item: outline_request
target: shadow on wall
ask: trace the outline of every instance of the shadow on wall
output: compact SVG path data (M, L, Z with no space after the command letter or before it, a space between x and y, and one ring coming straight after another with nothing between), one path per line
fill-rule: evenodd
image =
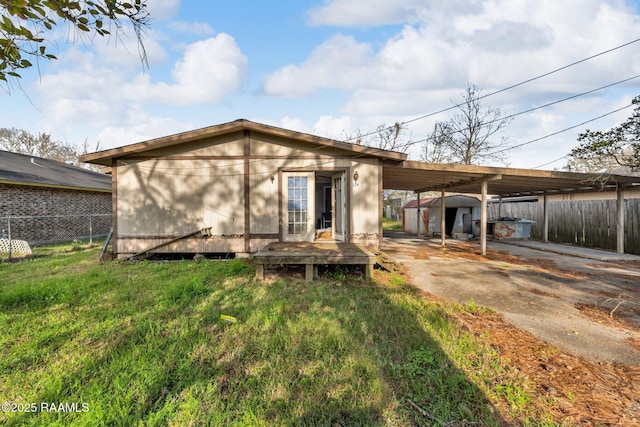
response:
M240 236L244 231L243 178L237 174L237 160L231 166L206 164L202 161L172 161L153 159L141 162L134 162L118 167L118 246L118 252L134 252L145 249L165 240L209 227L213 236ZM173 245L171 251L198 252L203 251L203 239L188 239Z

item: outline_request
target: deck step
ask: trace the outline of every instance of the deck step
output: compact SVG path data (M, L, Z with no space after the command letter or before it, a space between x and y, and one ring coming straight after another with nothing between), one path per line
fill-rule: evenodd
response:
M376 264L383 269L389 272L398 272L402 269L399 263L388 255L383 252L376 253Z

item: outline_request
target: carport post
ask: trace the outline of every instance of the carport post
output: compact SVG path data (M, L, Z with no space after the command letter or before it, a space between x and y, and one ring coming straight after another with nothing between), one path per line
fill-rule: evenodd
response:
M482 181L481 194L481 255L486 257L487 241L487 200L488 184L486 179Z
M445 194L445 188L442 188L441 193L441 222L440 226L441 230L441 246L445 246L446 242L446 220L445 222L446 217Z
M417 196L417 222L416 221L417 227L417 238L420 238L420 217L421 213L420 210L421 202L420 197L421 199L421 194L420 192L416 192Z
M618 186L617 193L617 207L616 205L617 213L616 229L617 245L617 253L622 254L624 253L624 241L625 215L624 196L624 192L621 186Z
M548 242L549 221L548 202L548 195L545 191L543 198L543 240L544 242Z

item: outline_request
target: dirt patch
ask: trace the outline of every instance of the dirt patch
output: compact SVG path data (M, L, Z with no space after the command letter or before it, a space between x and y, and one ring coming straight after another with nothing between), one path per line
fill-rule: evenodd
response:
M616 308L616 305L612 308L600 305L581 303L576 303L575 307L579 310L582 315L586 316L592 320L605 325L627 329L637 329L638 327L637 319L640 315L634 307L623 307L622 305Z
M500 354L502 358L518 370L521 375L529 379L543 398L532 403L553 414L556 422L585 426L608 425L640 425L640 367L601 362L597 363L591 362L577 356L565 353L507 322L498 314L461 312L458 317L463 326L490 343Z
M530 289L526 289L526 291L537 295L550 297L553 298L560 298L556 295L548 292L546 292L536 288L532 288Z

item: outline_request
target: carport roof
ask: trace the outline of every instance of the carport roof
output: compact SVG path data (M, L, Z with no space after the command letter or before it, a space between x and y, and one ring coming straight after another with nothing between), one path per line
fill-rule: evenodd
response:
M602 191L614 191L619 188L640 188L640 176L615 175L597 176L593 174L570 172L480 166L449 164L437 164L406 160L402 162L385 162L383 166L383 188L393 190L407 190L421 192L445 190L449 192L480 193L481 181L488 180L488 194L499 195L504 197L515 196Z

